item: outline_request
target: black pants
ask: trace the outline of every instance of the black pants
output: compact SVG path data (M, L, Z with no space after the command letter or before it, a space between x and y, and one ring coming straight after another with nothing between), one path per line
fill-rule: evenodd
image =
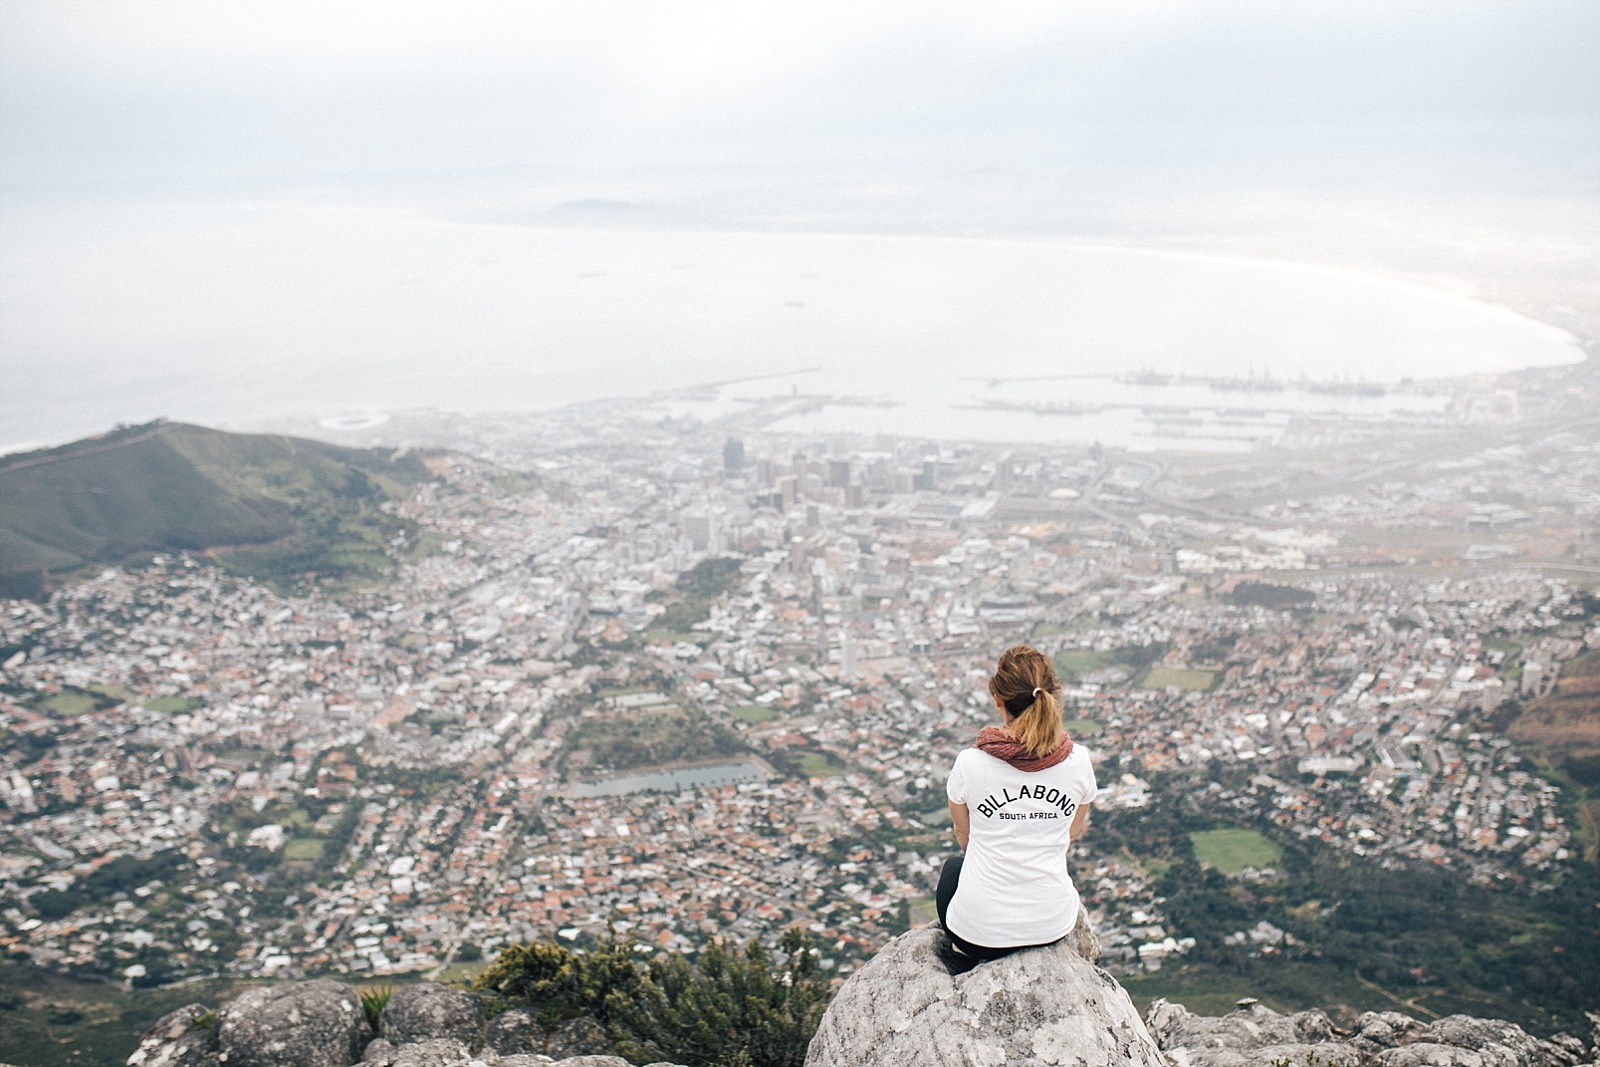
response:
M965 855L958 854L949 858L944 864L936 892L936 907L940 924L955 947L964 954L979 962L995 960L1026 948L1039 947L1056 942L1050 942L1039 945L1028 945L1004 947L999 948L975 945L951 931L946 918L948 907L956 892Z

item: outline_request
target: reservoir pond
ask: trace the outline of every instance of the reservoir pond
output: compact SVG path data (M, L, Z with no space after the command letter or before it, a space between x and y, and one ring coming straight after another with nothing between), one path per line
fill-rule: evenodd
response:
M576 798L624 795L645 792L674 793L698 789L765 781L769 774L763 766L751 759L724 763L669 769L576 782L566 788L567 795Z

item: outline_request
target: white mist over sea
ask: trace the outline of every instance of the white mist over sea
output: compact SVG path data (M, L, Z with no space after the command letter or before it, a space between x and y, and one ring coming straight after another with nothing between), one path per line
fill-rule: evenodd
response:
M245 207L121 207L51 216L46 208L10 219L0 258L0 318L6 387L0 394L0 443L52 443L158 416L239 428L281 417L430 408L466 412L545 409L592 399L653 394L708 382L792 374L724 389L709 409L784 393L851 400L813 403L781 420L779 428L1021 440L1132 440L1126 411L1160 401L1179 422L1188 406L1229 404L1193 381L1168 383L1159 395L1117 377L1391 383L1574 362L1582 355L1569 334L1466 295L1384 276L1309 265L1037 240L567 229L430 220L393 213L276 202ZM1251 420L1329 409L1373 415L1439 405L1437 396L1344 396L1289 390Z

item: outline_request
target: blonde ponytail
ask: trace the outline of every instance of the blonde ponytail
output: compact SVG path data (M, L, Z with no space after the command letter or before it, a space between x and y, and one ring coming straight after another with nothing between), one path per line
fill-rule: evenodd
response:
M1062 710L1052 694L1041 690L1031 705L1009 725L1009 729L1032 758L1039 758L1051 753L1059 743L1064 730Z
M1003 652L989 684L991 694L1002 702L1013 718L1008 726L1009 731L1025 749L1031 758L1040 758L1055 750L1064 733L1062 709L1054 694L1059 685L1052 661L1037 649L1019 644Z

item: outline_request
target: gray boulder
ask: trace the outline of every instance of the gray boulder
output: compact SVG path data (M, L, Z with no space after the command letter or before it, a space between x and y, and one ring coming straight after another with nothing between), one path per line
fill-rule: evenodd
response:
M1416 1041L1426 1028L1425 1024L1411 1017L1397 1012L1364 1012L1358 1020L1355 1034L1350 1039L1351 1043L1369 1055L1380 1051Z
M557 1060L609 1055L612 1050L610 1042L603 1029L591 1019L584 1017L567 1021L559 1026L547 1036L542 1052Z
M459 1040L447 1038L434 1038L399 1047L389 1067L465 1067L473 1058L468 1047Z
M1582 1044L1571 1039L1547 1041L1529 1035L1516 1025L1497 1020L1486 1020L1457 1015L1441 1019L1427 1026L1412 1042L1379 1052L1373 1059L1377 1067L1574 1067L1584 1059Z
M603 1029L591 1019L585 1017L567 1021L547 1031L529 1013L512 1008L491 1020L486 1028L483 1043L485 1048L502 1056L540 1054L554 1060L590 1055L605 1055L611 1053L611 1044Z
M375 1065L373 1067L390 1067L398 1051L396 1047L386 1039L379 1037L368 1043L363 1053L361 1064Z
M483 1040L485 1025L481 1001L471 993L436 983L426 982L395 988L380 1015L379 1035L397 1046L439 1038L452 1039L476 1048Z
M1028 950L952 974L945 935L935 925L914 930L892 941L839 989L807 1051L806 1067L878 1067L895 1063L930 1067L1044 1067L1050 1065L1141 1067L1167 1067L1166 1061L1125 992L1111 976L1094 965L1099 949L1087 927L1081 924L1073 936L1053 946Z
M538 1053L544 1049L545 1033L536 1020L527 1012L513 1008L500 1014L490 1021L486 1029L485 1044L492 1051L502 1056Z
M579 1056L556 1060L542 1054L519 1054L500 1056L490 1050L481 1050L474 1056L465 1045L452 1039L432 1039L398 1048L389 1045L381 1060L382 1067L633 1067L626 1060L613 1056ZM678 1065L658 1063L650 1067L682 1067Z
M1538 1039L1507 1022L1453 1016L1428 1024L1396 1012L1371 1012L1360 1015L1354 1035L1336 1039L1326 1017L1319 1010L1285 1016L1253 1001L1242 1001L1240 1009L1222 1017L1197 1016L1179 1005L1157 999L1145 1013L1149 1030L1175 1067L1428 1067L1576 1067L1586 1056L1582 1042L1562 1036L1550 1041Z
M216 1022L216 1035L221 1057L228 1067L346 1067L358 1060L371 1033L358 995L353 988L331 980L322 979L287 985L250 988L219 1010Z
M554 1060L546 1056L526 1055L516 1055L487 1061L495 1067L633 1067L628 1061L619 1057L607 1055L583 1055ZM684 1067L681 1065L658 1061L645 1067Z
M1224 1017L1197 1016L1182 1006L1158 999L1148 1008L1144 1019L1153 1037L1177 1067L1273 1067L1286 1062L1291 1065L1322 1064L1331 1067L1355 1067L1365 1061L1361 1049L1333 1040L1333 1029L1325 1013L1314 1010L1284 1016L1252 1000L1241 1001L1240 1009Z
M126 1062L131 1067L214 1067L218 1063L216 1051L213 1047L211 1027L199 1024L211 1012L201 1004L190 1004L164 1015L149 1030Z

